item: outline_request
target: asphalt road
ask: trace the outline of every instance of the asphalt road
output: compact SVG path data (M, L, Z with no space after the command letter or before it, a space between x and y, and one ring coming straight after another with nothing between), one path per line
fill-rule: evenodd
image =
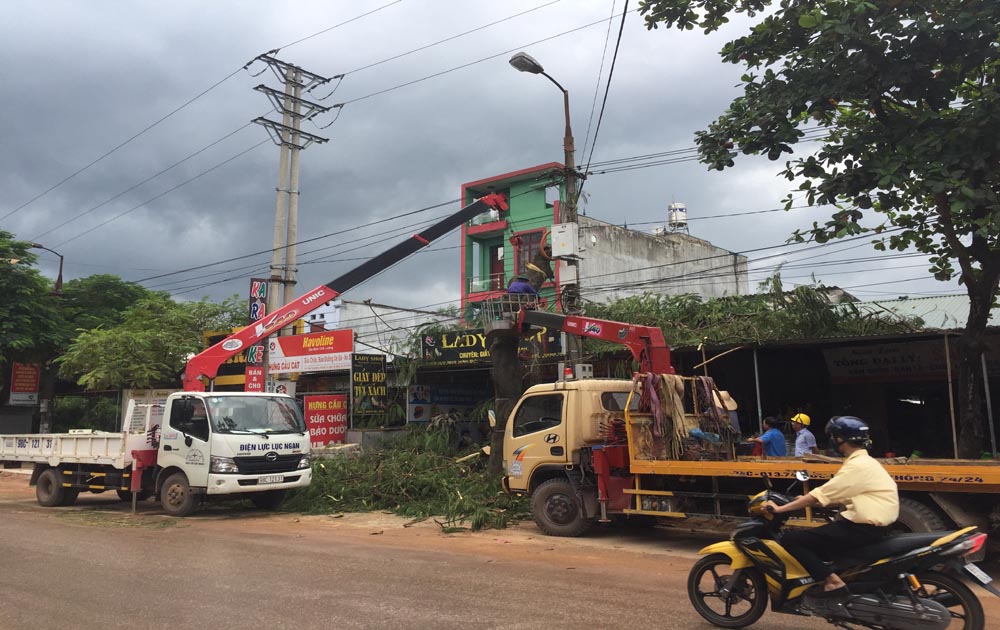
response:
M616 530L577 539L548 538L527 523L509 530L445 535L431 520L404 527L405 520L384 514L308 517L289 514L265 515L249 509L211 508L184 520L163 516L154 502L144 503L136 516L109 495L86 495L72 508L38 508L24 478L0 473L0 629L71 628L213 628L506 628L626 628L689 629L710 628L692 611L685 592L685 577L700 548L713 537L676 530ZM768 613L754 628L795 630L830 627L816 620Z

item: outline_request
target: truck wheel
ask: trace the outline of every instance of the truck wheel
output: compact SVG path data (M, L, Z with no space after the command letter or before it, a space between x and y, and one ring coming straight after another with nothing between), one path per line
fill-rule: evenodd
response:
M908 497L900 497L899 516L892 528L895 531L907 533L926 533L948 529L948 525L945 521L935 510L923 503Z
M262 492L254 493L249 496L256 508L267 510L274 510L278 509L284 500L286 495L286 490L274 490Z
M532 495L531 504L535 523L543 533L553 536L570 537L580 536L593 525L594 519L584 518L581 502L573 486L566 479L551 479L541 484Z
M66 490L62 485L62 476L57 468L47 468L40 475L36 483L36 498L38 503L45 507L54 507L63 505L63 501L65 500Z
M132 493L127 490L116 489L119 499L126 502L131 502L132 498ZM147 489L143 489L138 492L137 501L144 501L151 496L151 492Z
M60 504L62 506L69 506L73 505L76 501L80 492L79 489L67 488L63 488L63 498Z
M162 485L160 495L162 508L168 515L179 517L188 516L195 508L195 497L184 474L179 472L169 476Z

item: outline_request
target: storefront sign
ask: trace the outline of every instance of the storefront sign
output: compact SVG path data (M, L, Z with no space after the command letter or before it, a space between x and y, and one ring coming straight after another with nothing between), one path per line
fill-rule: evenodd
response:
M304 396L304 407L305 419L310 435L312 446L322 446L332 443L345 443L348 423L347 405L347 395L343 394L333 395Z
M372 416L384 413L387 405L388 395L386 372L386 355L353 354L351 359L352 379L352 413L355 418Z
M941 340L831 348L824 349L823 353L832 383L839 384L870 382L905 381L941 379L946 377L946 366L943 339Z
M422 342L424 364L431 366L487 365L491 363L490 353L487 347L484 329L479 328L462 331L442 333L434 335L425 335ZM519 354L531 356L538 359L553 359L562 357L562 349L560 343L560 335L559 331L550 332L543 327L536 334L522 339L519 346Z
M38 389L40 377L40 364L25 364L13 362L11 372L11 383L9 404L13 406L36 406L38 402Z
M244 390L250 392L263 392L265 388L264 373L266 341L261 340L249 347L245 352L246 360ZM266 306L268 290L268 279L252 278L250 282L250 288L248 306L249 321L252 323L266 316Z
M268 370L270 374L298 372L314 372L336 370L346 370L351 368L351 354L353 350L353 330L348 329L272 338L269 341Z

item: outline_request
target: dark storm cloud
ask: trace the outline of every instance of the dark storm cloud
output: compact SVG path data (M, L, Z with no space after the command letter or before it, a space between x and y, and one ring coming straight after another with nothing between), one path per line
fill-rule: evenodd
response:
M306 123L304 129L331 139L302 153L299 240L332 235L300 247L300 290L334 278L359 262L345 259L373 255L405 236L409 225L458 209L455 205L359 230L352 228L457 198L462 182L562 159L562 98L545 78L518 73L507 65L508 54L376 96L367 96L610 16L611 1L561 2L455 40L365 70L361 67L540 5L544 0L497 3L406 0L281 51L279 57L322 75L348 73L326 104L347 102L335 124L323 130ZM6 125L0 168L1 217L236 70L253 56L387 4L388 0L353 3L134 2L112 6L68 1L3 5L0 47L8 61L1 112ZM269 143L148 204L133 208L265 139L264 129L250 126L149 183L56 230L48 231L233 131L269 109L265 97L251 89L259 83L278 85L270 71L256 77L240 72L140 138L3 221L0 226L27 240L42 234L45 245L63 244L67 278L109 272L133 280L269 249L272 242L278 150ZM628 18L594 158L598 161L692 147L694 133L722 112L737 90L740 68L719 63L717 49L745 26L736 25L713 37L665 30L647 32L634 12ZM662 221L671 200L686 201L693 217L776 207L791 185L774 177L781 163L746 159L729 173L711 173L693 162L591 177L585 186L588 214L614 223ZM609 26L605 23L524 48L570 91L578 164L584 162L588 126L591 139L605 85L618 26L615 19L600 83L597 79ZM352 299L370 297L381 303L418 306L454 301L459 297L458 238L452 234L434 247L351 292ZM691 223L694 234L736 251L779 243L795 228L823 217L822 210L796 214L779 213ZM269 255L263 255L146 283L186 298L222 297L243 291L251 269L267 268ZM42 269L51 275L55 263L42 257ZM894 277L917 275L910 269Z

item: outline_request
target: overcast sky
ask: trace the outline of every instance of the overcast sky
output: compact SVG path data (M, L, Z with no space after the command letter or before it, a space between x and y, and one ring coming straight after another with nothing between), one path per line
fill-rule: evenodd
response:
M330 139L302 152L298 239L330 236L299 247L300 293L332 279L415 231L414 223L455 211L457 204L363 229L353 228L459 198L461 183L562 159L563 114L561 93L542 77L517 72L507 64L512 52L524 49L570 92L578 165L693 148L695 132L719 115L738 92L740 68L721 64L717 52L725 41L747 30L740 20L713 36L662 29L647 32L637 12L628 13L596 146L593 137L621 18L622 0L526 0L487 3L464 0L370 0L350 2L165 2L90 3L50 0L43 2L5 2L0 9L0 49L5 60L3 74L0 227L63 254L66 279L107 272L173 293L178 299L221 298L246 291L247 277L265 275L270 254L212 265L272 247L278 148L269 142L264 128L246 123L270 110L266 97L252 88L261 83L280 88L270 71L255 77L240 68L255 56L280 46L279 58L322 76L346 75L324 104L345 103L334 123L323 130L308 122L303 129ZM692 160L589 176L585 186L587 215L647 231L664 222L670 201L687 203L691 233L737 253L780 244L796 229L829 216L824 208L774 212L791 186L776 175L783 163L742 157L735 168L719 174ZM835 262L879 256L869 247L851 243L750 252L753 286L781 261L786 285L816 280L843 287L864 300L957 291L956 286L931 280L920 258L870 260L849 265ZM344 297L409 307L432 307L457 302L460 294L458 231L391 271L352 290ZM65 179L209 88L213 88L156 126L61 184ZM39 251L42 272L55 276L55 256ZM200 150L198 154L147 183L140 183ZM207 265L194 272L144 279ZM333 121L330 113L316 120L318 126ZM320 88L308 98L323 97L329 90Z

